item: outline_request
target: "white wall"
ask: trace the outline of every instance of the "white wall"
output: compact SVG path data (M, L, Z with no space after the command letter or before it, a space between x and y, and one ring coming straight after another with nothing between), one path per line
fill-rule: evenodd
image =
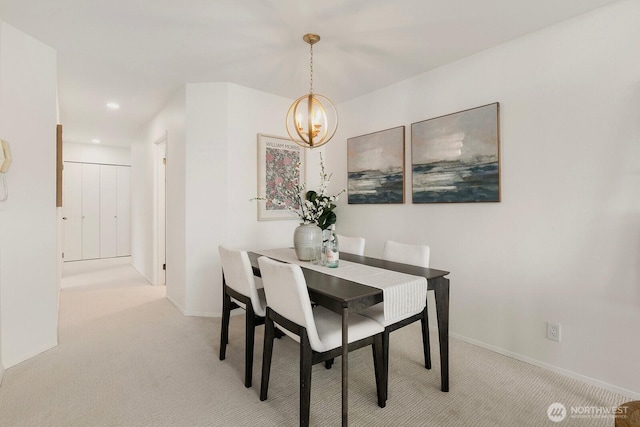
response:
M221 316L221 273L217 249L219 244L248 248L290 244L296 221L256 222L257 206L249 200L257 195L257 133L285 135L283 115L292 100L227 83L207 83L202 84L187 84L151 122L144 143L135 144L132 150L132 172L136 173L134 188L136 242L132 249L135 267L150 277L153 270L153 231L150 226L153 216L153 201L147 200L153 189L152 144L166 131L168 140L167 187L167 297L186 315Z
M215 242L219 242L225 233L226 210L220 208L228 198L227 171L233 166L226 161L228 140L227 110L228 84L223 83L187 84L187 113L185 170L186 174L185 187L185 278L186 290L185 313L189 315L211 315L212 302L216 300L215 284L215 273L214 262L217 249Z
M64 142L63 147L63 157L64 161L121 165L131 165L131 148L119 147L105 145Z
M280 221L257 221L257 209L256 202L249 202L250 198L257 196L257 133L287 137L285 122L286 113L293 100L275 96L237 85L229 85L229 143L227 151L227 161L229 165L228 177L229 190L226 208L227 232L224 240L225 244L235 247L267 248L277 246L293 246L293 231L300 222L296 220ZM319 155L324 149L306 150L306 179L310 187L317 187L319 180Z
M166 237L167 243L166 253L167 257L167 297L183 310L185 298L184 285L185 270L184 233L184 195L185 191L184 154L186 102L186 89L181 88L151 122L138 143L132 145L132 265L153 283L156 256L154 222L156 211L156 201L154 197L154 183L155 177L154 161L156 148L155 142L166 136L167 148L166 183L168 198L166 211L168 228Z
M640 2L631 0L614 4L338 106L341 120L339 134L327 146L329 169L336 171L334 189L346 186L346 138L401 125L406 127L406 205L347 205L344 198L337 210L339 231L367 237L367 255L380 256L384 239L431 245L431 266L451 271L451 331L455 335L484 346L639 398L640 394L640 341L640 216L640 119L640 46L635 41L640 40ZM497 101L501 107L502 202L486 204L411 204L410 124L419 121ZM546 321L559 322L562 327L562 343L546 340Z
M134 142L131 147L131 242L132 266L150 282L152 282L153 270L153 208L153 143L146 144L143 137L139 142Z
M1 359L5 367L10 367L57 344L57 312L59 287L58 272L56 189L56 135L57 113L56 86L56 51L10 26L0 21L0 138L10 141L14 162L7 175L10 193L8 201L0 205L0 321Z
M249 200L257 195L257 133L285 135L284 116L291 100L232 84L224 83L187 85L187 154L186 221L187 227L186 254L187 314L194 315L220 316L221 308L222 280L217 248L219 244L242 248L271 247L275 245L291 245L292 233L297 223L293 221L257 222L257 206Z

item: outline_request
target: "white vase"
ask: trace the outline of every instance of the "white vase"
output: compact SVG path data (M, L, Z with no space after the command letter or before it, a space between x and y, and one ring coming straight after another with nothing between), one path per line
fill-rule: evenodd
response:
M294 230L294 247L297 258L301 261L309 261L313 260L316 254L319 253L319 249L322 245L322 230L314 223L309 224L301 224Z

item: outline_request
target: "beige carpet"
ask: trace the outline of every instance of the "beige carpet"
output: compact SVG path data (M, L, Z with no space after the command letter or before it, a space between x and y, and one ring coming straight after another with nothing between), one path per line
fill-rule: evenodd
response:
M0 426L296 426L298 422L298 345L288 338L276 341L268 401L260 403L259 392L263 327L258 328L254 368L254 385L249 390L243 386L244 316L233 316L226 361L218 361L220 319L184 317L164 298L165 288L148 285L127 263L128 258L103 262L65 264L65 281L69 287L62 290L60 305L60 346L7 370L0 391ZM350 398L349 417L351 426L613 426L613 418L566 419L557 425L547 418L547 409L552 402L559 402L567 406L615 406L630 399L480 348L451 338L451 376L449 393L441 393L439 369L425 370L421 365L420 332L417 324L391 334L389 398L385 409L377 407L371 352L365 348L350 354ZM340 426L340 358L329 371L320 365L314 366L312 380L311 425ZM436 335L431 336L435 368L439 366Z

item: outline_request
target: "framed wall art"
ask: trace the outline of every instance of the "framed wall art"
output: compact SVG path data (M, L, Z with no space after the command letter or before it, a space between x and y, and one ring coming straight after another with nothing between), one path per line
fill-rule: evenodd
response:
M393 128L347 139L348 200L348 204L383 204L404 203L404 154L405 126Z
M262 134L258 134L258 193L261 200L258 200L258 220L270 220L299 219L298 215L290 210L288 205L275 204L272 200L277 200L289 202L290 198L285 195L285 191L300 182L305 182L305 153L303 148L287 138ZM293 206L294 210L300 206Z
M412 203L500 202L500 154L499 123L499 102L411 124L412 190Z

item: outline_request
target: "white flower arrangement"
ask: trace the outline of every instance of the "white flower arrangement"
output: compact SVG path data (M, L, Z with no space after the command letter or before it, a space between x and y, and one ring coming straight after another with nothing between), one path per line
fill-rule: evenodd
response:
M314 223L324 230L328 228L331 224L335 224L337 218L334 209L337 207L335 203L346 190L344 189L335 195L327 195L327 189L333 174L327 174L325 170L322 154L320 154L321 179L319 187L317 191L310 190L306 191L306 183L300 183L296 177L292 182L281 181L280 185L286 186L279 193L285 197L282 200L275 198L258 197L253 200L262 200L277 206L284 207L293 212L305 223ZM296 172L296 176L299 176L299 170L300 164L298 163L295 168Z

